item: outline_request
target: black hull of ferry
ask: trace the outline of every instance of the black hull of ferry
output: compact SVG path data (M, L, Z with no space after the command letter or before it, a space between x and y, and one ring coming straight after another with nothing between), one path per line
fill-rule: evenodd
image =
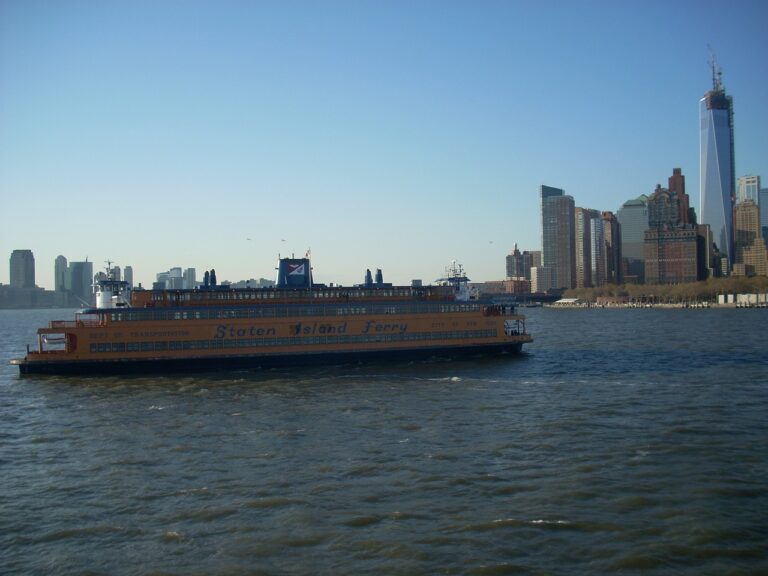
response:
M432 358L454 359L478 356L521 354L523 342L511 343L455 348L426 348L416 349L282 354L278 355L248 355L205 357L106 360L98 361L60 361L28 362L24 360L17 361L21 374L76 375L114 375L205 372L331 365L361 363L385 360L406 361L427 360Z

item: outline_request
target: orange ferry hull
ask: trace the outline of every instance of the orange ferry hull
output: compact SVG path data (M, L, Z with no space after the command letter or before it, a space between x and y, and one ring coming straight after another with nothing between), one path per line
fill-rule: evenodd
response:
M364 350L328 352L311 352L279 354L237 355L184 358L161 358L93 360L39 360L30 362L25 359L15 360L11 363L18 365L21 374L96 375L163 373L177 373L207 371L245 370L361 363L387 360L404 361L416 361L434 359L454 359L478 356L520 354L523 342L514 343L479 345L471 347L428 347L416 349Z

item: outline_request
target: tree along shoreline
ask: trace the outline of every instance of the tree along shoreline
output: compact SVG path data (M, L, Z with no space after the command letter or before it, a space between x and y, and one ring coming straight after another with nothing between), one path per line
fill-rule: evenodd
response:
M734 294L759 294L768 293L768 276L749 277L711 278L705 281L679 284L626 284L620 285L610 284L595 288L581 288L571 289L564 292L563 298L576 298L588 302L597 302L597 298L626 298L627 302L678 303L702 302L717 303L719 295Z

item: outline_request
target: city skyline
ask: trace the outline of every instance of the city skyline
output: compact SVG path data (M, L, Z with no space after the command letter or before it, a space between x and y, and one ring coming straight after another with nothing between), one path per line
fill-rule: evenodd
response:
M203 2L118 4L5 2L0 9L0 252L31 248L37 260L37 284L52 290L55 257L134 265L137 283L150 284L156 272L180 263L200 269L215 268L222 279L271 277L278 257L311 250L318 282L359 283L366 268L382 268L389 282L432 281L452 259L461 261L474 281L502 279L505 257L516 243L523 250L541 250L538 188L544 183L561 187L582 207L615 213L627 200L650 194L673 165L687 174L692 205L700 215L697 103L711 86L708 45L716 52L726 92L735 98L735 177L768 175L768 81L762 73L762 25L768 14L763 2L737 2L724 8L715 2L538 4L401 3L253 4L232 1L221 6ZM0 283L9 283L7 267L0 267Z

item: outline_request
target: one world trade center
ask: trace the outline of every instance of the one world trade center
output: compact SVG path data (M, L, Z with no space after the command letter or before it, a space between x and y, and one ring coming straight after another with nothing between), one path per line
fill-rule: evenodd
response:
M722 269L722 274L729 274L733 266L734 248L733 223L733 212L735 197L735 177L732 97L726 94L721 79L721 73L713 60L712 64L713 76L713 89L707 92L700 101L700 205L701 213L700 222L710 226L713 240L722 257L727 258L727 268Z

